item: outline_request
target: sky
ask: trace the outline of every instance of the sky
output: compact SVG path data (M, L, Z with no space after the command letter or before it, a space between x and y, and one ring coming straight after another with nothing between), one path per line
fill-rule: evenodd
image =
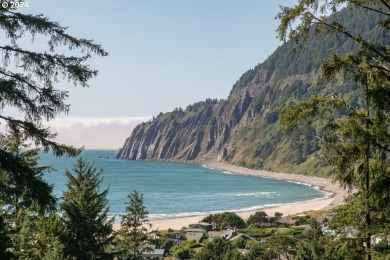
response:
M209 98L227 98L233 85L243 73L265 60L281 43L277 38L276 31L279 21L274 19L280 9L279 5L292 6L296 0L142 0L95 1L91 0L27 0L29 7L20 9L22 13L42 14L68 28L67 33L80 38L92 39L99 44L110 54L106 57L94 57L87 62L91 67L99 70L98 76L89 81L90 88L74 87L72 83L60 82L57 87L70 91L67 102L72 105L69 113L44 124L59 133L57 141L89 149L117 149L121 147L135 125L147 120L161 112L168 112L177 107L184 108L190 104Z

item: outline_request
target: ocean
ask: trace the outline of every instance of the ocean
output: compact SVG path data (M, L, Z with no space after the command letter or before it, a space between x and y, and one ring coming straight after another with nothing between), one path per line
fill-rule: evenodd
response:
M259 209L264 207L294 202L320 199L329 194L309 185L273 179L240 175L209 168L196 164L173 162L141 161L119 160L114 159L116 151L110 150L87 150L82 152L81 157L93 162L95 167L104 171L101 189L109 188L108 197L110 209L110 215L120 215L125 213L125 204L128 200L127 195L135 189L144 195L144 203L149 213L149 220L157 219L188 216L229 211L243 211ZM51 165L57 170L46 174L44 178L52 185L55 197L61 198L66 187L67 178L65 174L65 169L72 170L77 158L55 157L50 154L41 154L40 165Z

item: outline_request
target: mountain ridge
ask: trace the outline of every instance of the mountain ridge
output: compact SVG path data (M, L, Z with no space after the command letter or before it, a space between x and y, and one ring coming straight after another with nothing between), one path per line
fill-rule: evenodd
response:
M314 60L325 59L329 54L331 48L342 54L357 48L350 39L342 35L326 35L325 39L311 35L306 43L302 45L297 53L290 50L295 46L290 40L277 48L264 62L245 72L233 86L226 100L208 100L190 105L184 110L180 108L168 113L158 115L152 121L138 125L126 140L124 145L118 152L116 158L136 160L170 160L204 162L210 160L224 161L245 167L275 171L281 171L312 175L328 176L333 170L324 165L319 157L320 146L316 137L316 129L302 129L305 133L294 133L288 134L279 129L278 124L279 110L284 107L307 99L312 96L334 94L341 96L357 106L361 103L361 92L357 85L341 76L330 82L321 82L319 76L319 64ZM359 9L343 10L332 18L343 19L345 25L356 33L375 42L386 42L388 35L373 25L380 15L367 13ZM360 32L360 27L356 28L355 24L367 24Z

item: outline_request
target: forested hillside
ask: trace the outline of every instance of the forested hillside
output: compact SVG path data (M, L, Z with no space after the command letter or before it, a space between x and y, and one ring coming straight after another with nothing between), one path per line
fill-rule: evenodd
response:
M328 58L331 50L341 54L354 50L359 47L344 35L328 34L323 37L310 36L305 44L297 45L290 40L281 46L262 63L244 73L234 85L226 100L208 100L190 105L184 109L179 108L169 113L161 114L149 122L137 126L118 153L117 158L121 159L176 160L193 161L222 160L246 167L277 171L293 172L311 175L330 175L333 169L325 166L321 159L320 143L316 137L321 134L316 126L301 129L292 133L287 133L281 130L278 123L280 109L288 105L295 104L314 96L336 95L346 99L355 106L362 104L362 94L357 85L341 76L332 82L322 82L319 77L319 60ZM375 43L385 44L389 42L390 35L381 28L376 26L381 18L380 14L357 8L352 10L344 10L329 19L335 19L356 35Z

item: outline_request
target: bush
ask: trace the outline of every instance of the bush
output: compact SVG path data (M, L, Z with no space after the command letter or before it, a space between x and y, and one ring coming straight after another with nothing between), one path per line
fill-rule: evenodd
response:
M268 222L268 215L263 211L258 211L260 212L256 212L254 215L250 215L250 216L247 221L248 224L252 224Z
M170 253L179 259L190 259L194 252L193 253L193 248L199 247L200 245L196 243L195 239L189 239L178 245L174 245L170 250Z
M230 228L245 228L246 224L244 220L236 214L233 212L225 212L223 213L213 214L203 219L202 220L201 222L213 223L213 222L217 224L218 229L220 229L220 230L225 227Z

